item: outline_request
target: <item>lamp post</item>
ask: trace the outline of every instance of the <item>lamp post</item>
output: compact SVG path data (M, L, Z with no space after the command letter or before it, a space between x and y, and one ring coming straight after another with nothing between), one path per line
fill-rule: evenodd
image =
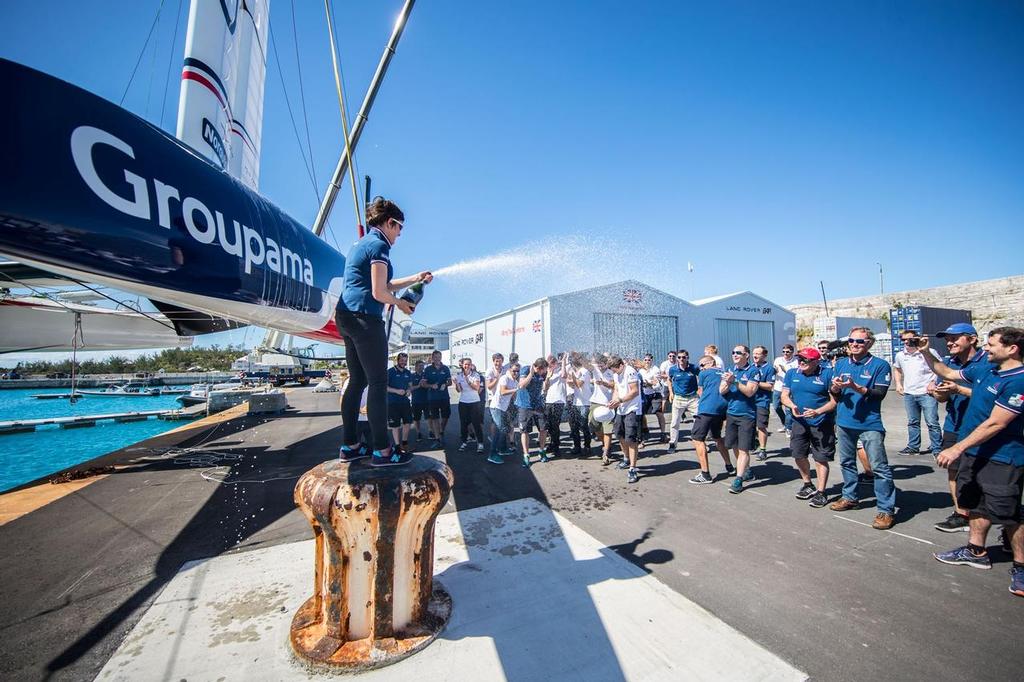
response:
M879 281L880 291L880 295L884 295L884 287L883 270L881 262L876 262L876 265L878 265Z

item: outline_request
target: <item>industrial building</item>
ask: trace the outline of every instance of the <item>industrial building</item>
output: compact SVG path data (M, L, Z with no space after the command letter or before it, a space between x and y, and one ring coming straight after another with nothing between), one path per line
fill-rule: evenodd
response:
M706 344L714 342L725 356L734 344L765 345L774 357L784 343L795 343L796 329L794 313L749 291L740 292L689 302L635 280L626 281L547 297L450 329L448 362L470 357L479 368L488 367L491 354L501 352L506 358L512 352L518 353L522 361L530 361L553 352L599 350L634 358L650 352L660 361L670 349L685 348L690 351L692 361L696 361Z

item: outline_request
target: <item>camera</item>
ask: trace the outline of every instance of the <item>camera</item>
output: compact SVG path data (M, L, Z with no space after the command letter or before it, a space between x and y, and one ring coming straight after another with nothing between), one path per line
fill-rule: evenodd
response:
M843 338L828 342L827 350L824 354L824 358L831 360L843 357L848 357L847 338Z
M904 344L906 347L913 348L919 347L921 339L916 337L914 338L910 338L905 340Z

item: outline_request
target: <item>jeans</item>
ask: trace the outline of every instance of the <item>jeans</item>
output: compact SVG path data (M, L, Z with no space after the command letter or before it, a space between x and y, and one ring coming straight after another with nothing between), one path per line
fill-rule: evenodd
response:
M904 405L908 419L908 448L919 451L921 444L921 416L923 412L929 435L929 450L936 455L941 452L941 433L938 416L938 404L935 398L929 395L913 395L905 394L904 399Z
M838 445L843 482L842 494L843 498L856 502L858 498L857 442L858 437L862 442L872 468L874 477L874 490L878 512L894 514L896 500L896 492L891 469L888 462L884 444L885 433L881 431L868 431L837 426Z
M468 403L464 402L458 403L461 442L466 443L468 439L468 429L472 424L477 442L481 444L485 441L485 436L483 428L483 409L484 405L482 401Z
M589 405L585 406L578 406L574 404L568 404L567 407L571 438L575 450L581 449L581 436L584 447L589 450L591 446L591 434L588 425L588 421Z
M791 430L792 426L792 411L781 403L782 391L773 391L771 407L774 412L787 430Z
M343 444L352 445L359 442L359 409L363 390L367 388L367 419L371 436L371 447L375 450L383 450L388 447L386 398L388 346L383 318L338 310L336 314L336 324L344 344L349 372L349 382L341 402L341 412L343 423Z
M545 417L547 424L547 429L550 439L548 447L548 451L558 453L560 446L560 425L565 407L565 403L547 403L545 406Z
M507 448L507 431L505 418L506 412L499 409L491 407L489 413L496 427L492 440L491 447L491 453L497 453L504 452Z

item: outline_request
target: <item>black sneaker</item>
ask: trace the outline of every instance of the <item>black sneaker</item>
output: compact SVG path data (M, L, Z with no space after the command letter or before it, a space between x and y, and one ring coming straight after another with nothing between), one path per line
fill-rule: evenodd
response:
M755 452L755 457L757 461L764 461L768 458L768 454L765 449L761 448Z
M1001 546L1004 552L1012 555L1012 547L1005 527L1001 527L1000 534L999 538Z
M627 483L632 484L638 482L639 479L638 474L638 470L635 468L631 468L628 470L628 474Z
M809 506L816 508L821 508L827 505L828 501L827 497L824 493L820 491L816 491L809 501Z
M956 532L960 531L964 532L969 531L969 521L967 517L954 512L948 516L945 520L935 524L934 528L942 532Z
M677 444L674 442L669 442L667 450L669 452L675 452L676 450Z
M734 466L730 464L726 464L725 467L726 474L731 477L734 476L736 471Z
M695 476L693 478L689 479L689 483L700 485L709 484L713 483L714 479L707 473L702 471Z
M370 465L375 467L392 466L407 464L412 458L412 454L404 451L399 448L392 448L390 455L385 455L379 451L375 450L372 455Z
M810 483L804 483L798 491L795 496L798 499L803 500L807 500L813 497L816 492L815 486Z
M366 445L361 443L357 448L353 449L349 448L346 446L341 446L339 450L339 460L342 462L350 462L367 457L370 453Z
M905 447L896 454L903 456L912 456L920 454L919 450L908 447Z

